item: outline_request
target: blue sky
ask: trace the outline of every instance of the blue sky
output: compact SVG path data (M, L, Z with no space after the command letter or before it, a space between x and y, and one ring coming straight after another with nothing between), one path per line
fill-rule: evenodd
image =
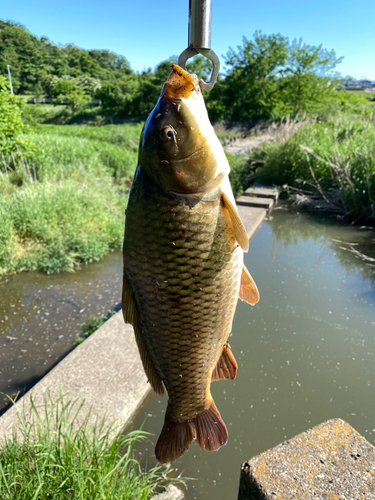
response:
M187 24L188 0L176 0L172 2L149 0L65 0L61 2L42 0L1 0L0 18L21 23L37 37L46 36L53 42L62 44L73 43L79 47L87 49L106 49L125 56L136 71L155 67L158 63L172 55L178 55L187 47ZM309 2L293 0L273 0L253 2L248 0L213 0L212 31L212 47L220 57L226 54L229 46L236 47L242 44L242 37L252 38L256 29L266 34L279 33L292 39L302 37L303 41L312 45L321 45L329 50L334 49L338 57L344 56L344 61L336 68L343 76L351 75L358 79L364 77L375 81L375 2L371 0L355 2L351 0L316 0Z

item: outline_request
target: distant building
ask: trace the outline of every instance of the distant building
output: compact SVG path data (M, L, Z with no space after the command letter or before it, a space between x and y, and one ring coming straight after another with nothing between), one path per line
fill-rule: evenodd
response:
M374 82L367 80L359 80L359 81L351 79L345 79L343 80L342 80L341 84L345 89L350 90L374 90L375 88L375 82Z
M373 85L371 81L367 80L362 80L358 81L358 86L362 87L363 89L372 88L373 88Z

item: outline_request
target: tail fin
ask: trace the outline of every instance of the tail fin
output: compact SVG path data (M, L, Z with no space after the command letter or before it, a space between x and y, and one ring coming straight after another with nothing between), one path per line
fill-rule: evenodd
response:
M201 448L212 451L216 451L227 442L228 434L224 421L222 419L220 414L215 405L213 399L209 408L195 418L196 438Z
M156 445L155 454L157 460L162 463L169 461L174 461L187 451L191 442L195 437L195 428L191 421L176 421L171 418L170 404L168 402L164 425Z
M192 440L196 439L201 448L212 451L216 451L227 441L228 435L226 427L212 399L209 408L189 421L174 421L170 416L170 405L168 404L164 425L155 448L155 454L158 461L162 463L169 461L174 461L187 451Z

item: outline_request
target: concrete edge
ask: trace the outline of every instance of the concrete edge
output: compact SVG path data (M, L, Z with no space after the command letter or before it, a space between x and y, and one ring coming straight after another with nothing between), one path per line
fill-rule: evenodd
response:
M104 420L110 423L116 421L116 433L123 431L135 417L152 390L147 380L139 355L132 326L124 323L121 310L108 320L86 340L72 351L33 387L0 417L0 442L19 430L23 419L30 421L33 413L33 404L42 418L49 399L55 406L63 394L66 402L70 400L84 400L84 406L75 424L79 425L87 418L89 427ZM251 241L267 214L267 209L238 206L238 211ZM169 498L177 500L185 498L183 492L175 486L169 486L164 493L154 498Z

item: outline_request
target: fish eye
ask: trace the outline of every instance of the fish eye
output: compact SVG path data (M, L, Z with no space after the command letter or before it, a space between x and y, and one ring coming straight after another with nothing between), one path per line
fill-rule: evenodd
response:
M165 140L166 141L172 141L175 135L175 130L170 126L164 126L160 131L159 133L161 138Z

